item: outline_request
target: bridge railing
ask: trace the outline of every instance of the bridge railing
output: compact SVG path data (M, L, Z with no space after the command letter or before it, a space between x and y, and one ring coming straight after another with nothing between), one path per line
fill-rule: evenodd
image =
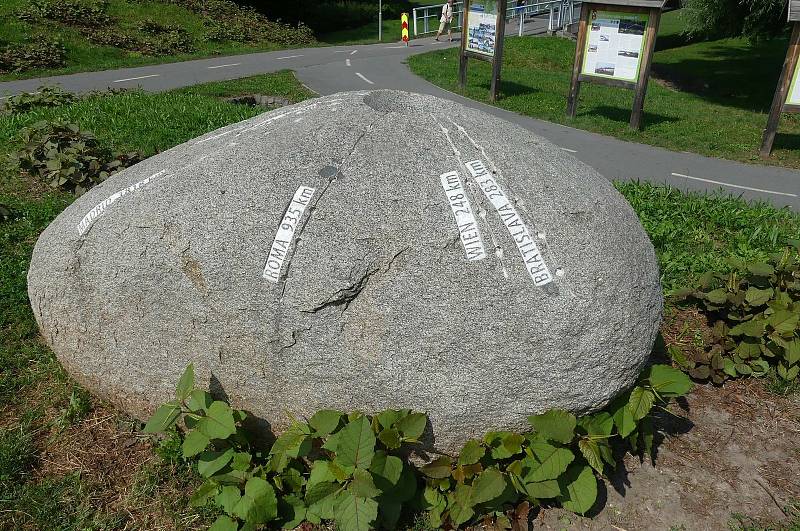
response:
M574 22L580 11L581 0L529 0L524 7L518 6L518 0L509 0L505 17L507 22L518 17L521 22L528 17L549 13L548 31L554 31ZM413 36L422 36L434 33L438 30L443 4L415 7L412 12L413 28ZM461 31L463 24L463 12L464 2L454 2L453 9L453 21L451 25L454 32ZM522 24L520 24L520 34L522 29Z

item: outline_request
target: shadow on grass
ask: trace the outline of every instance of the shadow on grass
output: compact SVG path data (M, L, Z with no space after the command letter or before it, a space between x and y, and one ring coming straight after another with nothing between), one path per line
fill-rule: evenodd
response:
M615 122L628 123L633 109L620 107L604 105L594 106L596 107L587 108L578 116L589 115L598 115ZM649 112L645 109L642 119L642 126L655 125L663 123L671 123L680 121L680 118Z
M724 39L717 41L696 43L682 50L675 50L669 53L671 60L667 61L656 56L652 67L653 75L678 90L694 94L712 103L758 112L768 111L782 67L787 48L787 39L777 38L769 41L750 43L742 39ZM675 36L668 36L666 40L671 40Z
M800 150L800 134L795 134L781 133L779 132L776 136L773 146L773 150L781 149L788 150Z
M515 96L522 96L541 92L541 90L530 86L510 81L503 81L501 78L500 92L502 96L510 97ZM487 91L490 87L490 83L485 84Z

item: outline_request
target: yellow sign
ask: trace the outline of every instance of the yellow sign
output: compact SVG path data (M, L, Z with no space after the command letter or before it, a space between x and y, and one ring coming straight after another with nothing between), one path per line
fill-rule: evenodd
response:
M403 12L401 15L401 26L402 42L408 43L409 39L409 35L408 14Z

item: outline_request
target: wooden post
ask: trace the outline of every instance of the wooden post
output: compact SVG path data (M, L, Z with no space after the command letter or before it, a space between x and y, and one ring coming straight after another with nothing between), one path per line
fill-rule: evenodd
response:
M770 156L776 136L781 114L785 104L793 75L798 63L798 56L800 53L800 22L795 22L790 40L789 47L780 78L775 92L766 127L764 131L760 152L761 158L766 158Z
M470 5L470 0L464 0L463 4L462 19L462 27L460 47L459 81L460 91L464 91L466 87L467 75L468 58L466 54L466 45L468 38L468 16Z
M629 124L632 129L639 130L640 128L645 98L647 90L654 48L659 26L661 13L661 9L650 9L648 24L646 28L644 48L643 50L644 56L641 58L639 74L636 86L632 112Z
M566 113L568 117L574 118L576 114L577 105L580 88L580 84L579 77L583 62L586 45L589 11L589 2L582 3L576 48L576 52L571 82L570 91L568 96Z
M492 64L492 76L490 92L490 101L496 103L500 85L504 41L506 8L507 6L507 0L498 0L497 7L498 12L497 16L494 54Z

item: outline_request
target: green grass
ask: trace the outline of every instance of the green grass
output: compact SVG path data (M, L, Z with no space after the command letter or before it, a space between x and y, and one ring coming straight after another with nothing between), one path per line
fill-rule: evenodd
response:
M16 14L20 9L30 4L30 0L3 0L0 4L0 43L11 43L34 42L38 39L59 40L64 44L67 51L66 66L59 68L33 70L16 74L0 74L0 80L16 79L47 76L171 62L208 57L276 50L286 47L275 43L250 44L233 42L207 42L203 39L204 29L201 16L181 6L154 0L109 0L107 13L117 19L117 28L134 30L141 21L148 18L165 25L176 25L185 29L196 45L195 52L154 57L143 55L109 46L101 46L88 41L77 29L50 21L41 24L18 20Z
M128 515L99 509L92 500L101 496L100 488L75 473L60 477L37 478L31 473L39 460L35 437L53 437L88 414L89 396L69 378L42 341L27 298L26 276L32 249L38 235L73 199L68 194L52 191L21 177L7 159L16 147L20 129L41 119L67 119L95 132L99 139L118 148L135 149L151 155L219 127L259 114L264 110L223 102L219 97L255 93L271 94L299 102L314 95L286 71L273 74L198 86L161 94L135 92L86 98L66 107L34 110L20 116L0 116L0 188L0 203L13 208L14 219L0 223L0 332L0 529L114 529L124 527ZM157 504L160 521L145 523L144 528L158 527L181 528L203 516L186 505L195 478L167 452L164 462L143 466L130 493L132 506Z
M771 100L786 50L786 41L781 39L753 45L742 39L726 39L721 41L688 43L679 35L680 11L666 14L653 67L655 74L670 79L669 84L651 78L646 99L642 131L633 131L628 127L634 91L583 83L576 119L567 119L565 112L575 48L573 41L552 37L528 37L507 39L503 64L500 107L523 114L632 141L654 145L677 151L686 151L747 162L761 162L757 155ZM446 89L457 92L458 50L450 49L409 57L409 65L413 72ZM785 115L770 163L800 168L800 119L795 115ZM470 61L466 96L488 103L491 70L489 63Z
M0 225L0 361L0 528L60 529L181 528L213 520L213 514L188 507L188 495L197 485L197 478L178 457L176 440L167 439L157 451L158 458L141 466L127 492L112 492L76 473L40 476L35 474L41 453L36 441L45 435L56 442L63 431L88 413L88 395L68 377L41 340L27 297L26 276L34 241L51 220L72 202L70 195L46 189L19 174L11 164L0 165L0 202L13 208L17 217ZM159 94L136 92L87 98L62 108L35 110L19 116L0 116L0 161L15 149L19 130L39 119L69 119L94 132L101 141L117 148L136 149L151 155L221 126L255 115L262 110L222 102L218 98L254 92L278 95L297 101L312 96L289 72L205 85ZM654 242L663 268L665 289L679 286L709 267L723 267L726 255L762 256L779 248L784 239L800 232L799 216L761 204L748 204L740 200L699 194L688 195L668 188L640 183L617 183L618 189L629 199ZM111 497L123 504L108 507L97 501ZM127 511L136 508L147 513L130 516Z

